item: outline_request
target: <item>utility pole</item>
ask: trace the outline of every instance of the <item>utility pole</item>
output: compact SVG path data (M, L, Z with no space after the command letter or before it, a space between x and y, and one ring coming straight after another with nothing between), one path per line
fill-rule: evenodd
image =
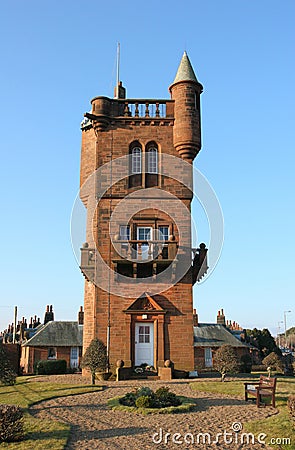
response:
M291 312L289 309L288 311L284 311L284 320L285 336L285 348L287 348L287 322L286 317L287 313L291 313Z
M281 345L281 338L280 331L281 327L280 324L283 324L283 321L279 321L278 324L278 345L280 349Z

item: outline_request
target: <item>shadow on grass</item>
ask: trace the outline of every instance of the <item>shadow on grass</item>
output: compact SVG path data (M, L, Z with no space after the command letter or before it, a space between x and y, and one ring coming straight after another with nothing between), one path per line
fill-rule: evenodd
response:
M52 430L46 430L48 431L28 432L26 433L24 441L33 440L31 441L60 440L67 441L69 434L70 430L56 430L50 431Z
M86 442L89 440L101 440L105 439L125 436L126 437L130 436L139 435L150 431L150 429L146 427L131 427L117 428L115 427L107 429L95 430L87 430L87 432L83 429L79 427L75 427L75 436L83 436L83 440ZM68 444L65 448L70 448L70 444L76 441L76 439L70 437Z

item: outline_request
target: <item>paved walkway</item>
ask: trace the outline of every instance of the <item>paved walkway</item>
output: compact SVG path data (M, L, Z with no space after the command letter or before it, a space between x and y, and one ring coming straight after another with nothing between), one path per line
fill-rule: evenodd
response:
M91 450L95 449L104 450L142 450L187 449L202 448L207 450L214 449L256 450L270 448L263 444L259 444L255 438L255 443L241 445L241 432L235 434L233 427L240 429L248 420L265 418L276 413L276 410L270 407L258 409L253 403L246 403L241 399L216 394L202 393L191 389L187 380L173 380L173 382L165 383L158 381L140 381L104 382L104 391L48 400L33 406L30 412L37 417L64 421L71 424L71 434L66 449ZM156 389L162 386L168 386L172 392L194 398L196 402L196 412L165 415L159 415L155 414L146 416L124 411L112 411L107 405L107 400L118 395L122 395L140 385Z

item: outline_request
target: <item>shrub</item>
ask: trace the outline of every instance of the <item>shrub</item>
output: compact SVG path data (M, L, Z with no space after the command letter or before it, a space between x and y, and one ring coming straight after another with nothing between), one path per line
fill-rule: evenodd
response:
M132 392L128 393L118 401L125 406L134 406L142 408L163 408L171 406L178 406L182 403L180 399L173 393L169 391L169 388L165 387L160 388L154 393L150 388L146 387L140 387L136 392Z
M241 360L241 364L240 371L243 373L251 373L252 367L252 360L251 356L247 353L247 354L242 355L240 359Z
M271 352L269 355L264 358L262 362L268 369L269 366L270 370L275 370L279 372L283 373L283 365L282 361L278 355L274 352Z
M131 392L132 393L127 393L124 397L120 398L119 402L123 405L126 406L135 406L136 398L137 400L136 394Z
M148 387L143 387L139 388L136 392L136 396L138 397L143 396L151 396L153 393L152 389L151 389Z
M235 351L233 347L229 345L222 345L216 352L214 356L214 367L217 371L221 373L221 381L224 381L225 377L227 373L235 373L239 371L240 367L240 363Z
M181 403L180 399L173 393L169 391L169 388L165 387L163 387L158 389L155 393L155 404L157 404L157 407L164 407L175 406L179 406Z
M61 374L65 374L67 370L67 364L65 360L40 360L36 366L36 373L39 375L46 375Z
M9 442L22 440L24 436L23 425L23 414L21 410L18 406L14 405L8 405L2 404L0 407L0 441Z
M137 398L135 402L135 406L138 408L148 408L152 407L152 401L151 397L146 395L147 396L141 396Z
M96 371L105 371L108 367L107 349L105 344L99 339L96 338L91 341L84 354L82 363L82 367L89 369L91 373L92 379L92 384L95 384Z
M252 372L265 372L267 368L265 368L267 367L261 364L260 365L258 364L254 364L256 365L252 365Z
M295 419L295 395L291 395L288 397L288 401L287 403L289 410L290 413L292 418L293 418L294 421Z
M7 356L7 354L5 350L2 345L1 343L0 345L0 382L5 385L14 385L16 381L16 376L17 376L13 369L13 368Z

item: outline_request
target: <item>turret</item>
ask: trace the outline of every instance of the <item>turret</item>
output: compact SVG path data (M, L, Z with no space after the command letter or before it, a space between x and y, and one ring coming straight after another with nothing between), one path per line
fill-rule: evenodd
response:
M186 52L184 52L183 56L173 83L169 88L171 94L171 98L175 101L175 110L174 108L175 121L173 129L173 143L175 148L181 157L187 160L192 161L198 153L201 147L200 103L200 95L203 91L203 87L198 81Z

